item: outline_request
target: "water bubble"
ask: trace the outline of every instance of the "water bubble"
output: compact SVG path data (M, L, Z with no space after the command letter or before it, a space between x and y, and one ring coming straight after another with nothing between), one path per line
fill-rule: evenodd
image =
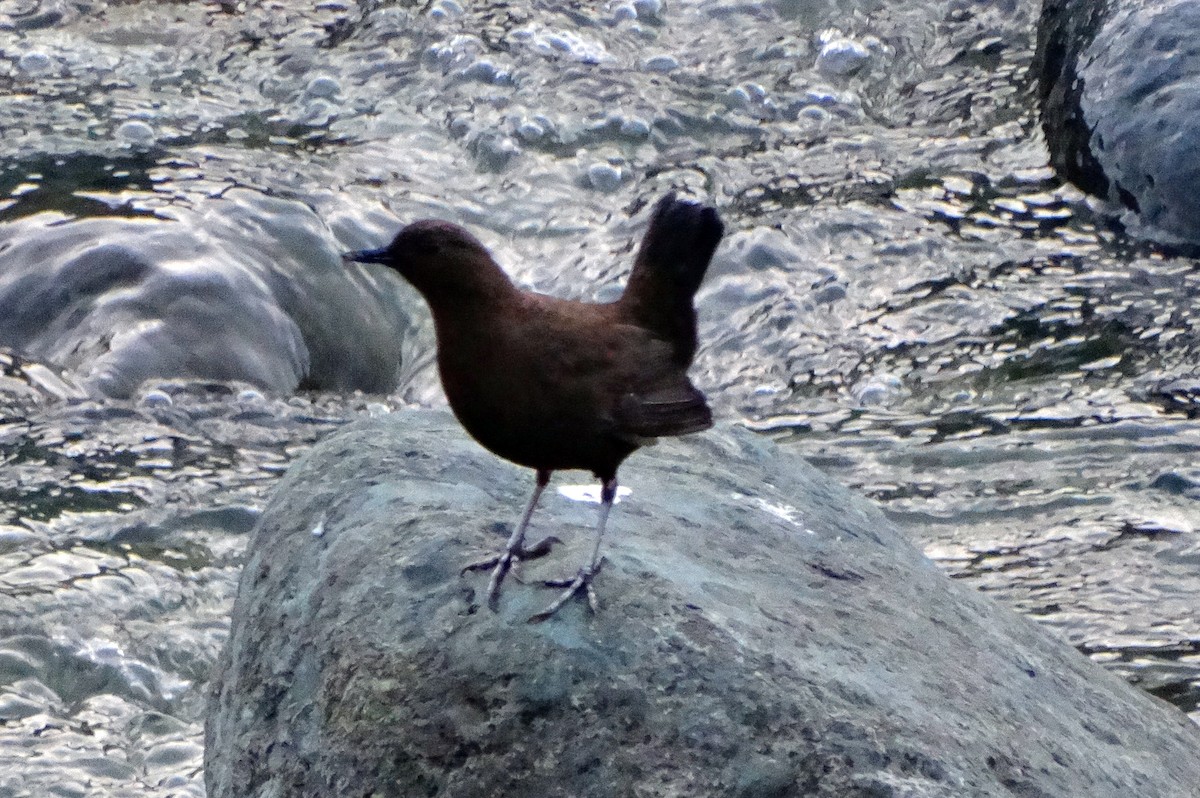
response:
M329 76L322 75L313 78L308 84L305 91L311 96L316 97L332 98L341 92L341 88L340 83L335 79Z
M611 9L612 16L611 19L615 22L637 19L638 14L636 9L632 4L626 3L621 3L614 5Z
M119 138L134 144L146 144L152 142L155 137L154 129L146 122L139 120L130 120L121 124L116 131L116 136Z
M587 168L587 177L591 186L597 190L608 193L618 188L621 182L622 175L620 170L610 164L602 162L593 164Z
M462 34L458 34L446 41L436 43L430 46L426 52L426 57L438 64L445 70L457 66L467 64L486 49L478 37Z
M822 107L814 105L806 105L801 107L797 115L797 118L807 119L816 122L824 123L830 119L831 115Z
M531 142L539 140L544 137L546 131L544 127L536 122L531 120L525 120L517 128L517 135L523 140L527 142Z
M499 70L493 63L485 59L481 59L472 63L462 71L462 77L486 83L498 82Z
M664 54L651 57L645 61L644 68L650 72L667 73L673 71L679 67L679 62L672 56L668 54Z
M158 389L147 391L140 399L140 404L147 407L163 407L173 405L173 398L165 391Z
M840 76L846 76L862 68L871 57L871 52L866 46L854 40L843 37L834 37L825 42L821 48L816 61L817 69L824 73Z
M22 55L18 61L17 65L20 70L29 74L37 74L49 70L52 65L52 61L49 56L44 53L37 51L31 51Z
M732 108L747 107L750 103L750 96L746 89L740 86L729 89L725 94L723 99L726 106Z
M642 139L648 137L650 133L650 127L648 122L637 117L623 120L619 129L621 134L629 137Z
M818 106L833 114L844 118L858 116L861 112L861 100L855 93L847 91L841 92L826 88L815 88L807 91L798 105L808 104Z
M888 374L870 376L861 381L852 388L851 392L857 404L863 407L886 406L902 395L903 384L898 377Z
M462 15L464 10L462 6L454 0L439 0L429 9L428 14L431 18L438 19L443 19L454 18Z
M833 106L838 105L841 101L837 93L831 90L825 89L811 89L805 93L805 100L809 103L821 106Z
M608 53L602 42L586 39L570 31L549 30L537 27L513 31L510 35L511 40L530 46L535 52L549 56L566 56L582 63L597 64L610 61L612 57Z

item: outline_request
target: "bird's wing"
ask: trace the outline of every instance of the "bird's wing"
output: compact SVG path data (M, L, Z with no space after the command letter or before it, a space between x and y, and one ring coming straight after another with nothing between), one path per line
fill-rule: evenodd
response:
M533 390L530 399L534 404L544 400L569 417L575 409L589 415L577 421L582 426L596 425L619 437L638 442L655 437L687 434L712 427L712 415L703 394L689 382L684 368L675 361L674 345L644 328L618 320L613 307L540 299L542 310L521 334L542 341L541 356L529 364L534 371L526 380ZM568 317L575 321L595 315L591 324L567 324Z
M636 356L623 359L629 366L619 385L615 385L612 417L620 435L636 439L681 435L703 430L713 426L712 414L704 396L689 380L684 369L675 362L673 346L640 328L619 325L612 328L624 344L637 352Z
M620 397L614 415L620 433L640 439L688 434L710 428L713 424L712 413L703 394L684 377L677 380L641 391L626 393Z

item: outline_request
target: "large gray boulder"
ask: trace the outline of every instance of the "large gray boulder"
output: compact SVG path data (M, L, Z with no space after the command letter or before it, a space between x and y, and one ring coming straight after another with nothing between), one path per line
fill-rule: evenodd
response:
M567 542L505 585L498 614L480 606L486 574L459 576L461 565L500 546L532 483L532 474L497 460L467 439L447 414L415 410L354 425L324 441L290 471L262 517L242 577L229 640L214 680L207 729L207 779L210 798L298 796L972 796L1193 798L1200 780L1200 731L1180 713L1109 674L1039 627L943 576L869 503L836 485L799 459L747 430L729 426L635 454L620 475L633 492L615 508L596 587L603 606L595 617L577 601L544 625L525 622L554 595L531 582L535 576L571 574L587 554L596 506L550 494L534 520L534 534L554 532ZM557 484L585 479L568 473Z
M1200 39L1194 34L1200 25L1200 5L1193 0L1044 0L1034 70L1039 86L1043 125L1053 164L1060 174L1086 191L1127 210L1122 219L1134 234L1173 245L1200 246L1200 197L1194 189L1200 179Z

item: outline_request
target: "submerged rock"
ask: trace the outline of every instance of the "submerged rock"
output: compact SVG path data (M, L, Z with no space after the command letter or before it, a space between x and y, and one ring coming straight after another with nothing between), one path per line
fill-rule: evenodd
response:
M525 623L554 596L532 580L572 573L588 553L596 506L549 496L534 518L532 535L555 533L567 543L505 583L498 614L480 606L487 575L458 575L463 564L500 545L532 482L533 475L496 459L471 442L445 413L415 411L355 424L321 443L287 474L261 520L243 573L230 636L215 677L207 721L206 776L210 798L242 796L927 796L1184 797L1200 779L1200 731L1176 710L1134 689L1034 624L943 576L873 505L834 484L806 463L742 428L725 427L637 454L621 472L631 492L612 515L597 591L603 608L595 617L578 601L542 625Z

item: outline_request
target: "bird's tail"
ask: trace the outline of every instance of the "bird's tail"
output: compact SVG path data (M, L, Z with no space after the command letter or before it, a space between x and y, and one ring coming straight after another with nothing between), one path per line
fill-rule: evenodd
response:
M676 361L685 366L692 360L696 346L696 323L693 298L703 279L712 256L723 234L724 228L715 208L679 199L672 193L662 198L654 207L648 229L642 241L626 288L620 302L627 318L673 344Z

